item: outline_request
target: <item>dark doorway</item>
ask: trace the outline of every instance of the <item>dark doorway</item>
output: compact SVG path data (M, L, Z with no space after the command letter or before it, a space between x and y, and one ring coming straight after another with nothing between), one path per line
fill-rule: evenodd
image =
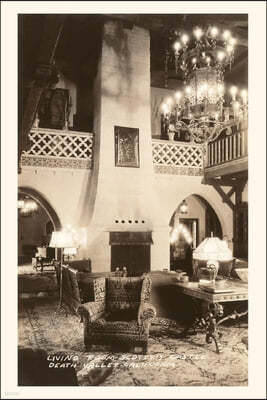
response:
M39 247L45 248L46 257L51 260L56 258L56 253L54 248L50 248L49 245L52 233L54 231L61 230L61 224L58 216L53 208L41 193L32 188L26 187L18 187L18 200L23 203L26 201L36 202L37 208L34 213L26 214L22 212L22 208L18 208L18 265L22 265L31 264L37 252Z
M150 245L112 245L111 248L111 271L115 271L118 266L121 269L126 266L128 276L139 276L146 272L150 272Z
M193 196L199 200L202 205L206 208L206 213L205 222L206 226L205 233L205 237L209 237L212 235L221 239L222 239L222 229L221 224L217 215L215 211L212 207L207 200L205 200L202 196L194 194Z
M248 259L248 202L242 202L236 206L234 214L234 235L235 241L234 252L234 256L238 258Z
M179 224L177 228L178 232L177 236L177 240L171 244L170 261L171 270L175 270L179 269L184 271L191 275L192 273L192 254L193 248L196 248L198 244L198 219L190 218L179 218Z

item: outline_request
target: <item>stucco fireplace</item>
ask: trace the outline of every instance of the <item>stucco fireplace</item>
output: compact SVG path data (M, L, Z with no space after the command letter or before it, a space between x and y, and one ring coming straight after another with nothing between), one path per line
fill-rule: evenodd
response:
M152 237L152 232L110 232L111 260L111 271L115 271L117 267L121 269L126 266L128 276L139 276L145 273L150 271L151 267L151 250L150 246L153 244Z

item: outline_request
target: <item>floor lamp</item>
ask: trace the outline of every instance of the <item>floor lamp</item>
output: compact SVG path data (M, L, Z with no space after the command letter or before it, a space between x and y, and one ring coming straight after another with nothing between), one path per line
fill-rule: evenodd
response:
M73 246L73 236L71 232L62 230L64 231L56 231L52 232L51 240L49 246L50 247L58 249L61 249L59 268L60 266L59 290L59 304L58 309L60 309L62 305L62 271L63 257L63 253L65 248L72 248Z

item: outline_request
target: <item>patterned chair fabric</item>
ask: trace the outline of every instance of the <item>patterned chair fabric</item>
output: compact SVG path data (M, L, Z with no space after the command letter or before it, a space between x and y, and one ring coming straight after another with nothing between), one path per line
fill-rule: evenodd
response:
M107 311L114 312L112 311L129 310L136 310L136 314L140 303L142 286L143 282L140 278L127 278L123 279L116 277L113 278L106 278L106 305Z
M97 291L95 294L95 301L85 303L78 308L78 311L84 324L84 342L87 350L90 350L92 344L124 344L142 347L144 353L146 353L149 334L149 329L151 321L156 315L155 308L149 303L151 295L152 282L148 275L144 277L119 277L97 278L93 285Z
M64 288L64 290L62 290L62 304L67 307L67 310L76 313L81 303L81 299L77 276L78 272L67 267L63 265L62 268L62 288Z
M104 298L105 294L105 278L98 278L98 279L90 274L78 271L73 269L66 265L62 265L62 283L60 281L61 271L61 267L59 262L54 262L54 263L58 285L59 289L61 284L62 284L62 305L66 312L73 314L79 315L77 311L80 305L92 301L98 301Z

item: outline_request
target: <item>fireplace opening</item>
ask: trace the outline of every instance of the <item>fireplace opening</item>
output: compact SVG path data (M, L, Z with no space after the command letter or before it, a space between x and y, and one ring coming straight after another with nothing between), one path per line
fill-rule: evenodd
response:
M153 244L152 237L152 232L110 232L111 258L111 271L115 271L118 267L120 270L124 267L126 267L128 276L140 276L144 273L150 272L151 266L151 244Z

